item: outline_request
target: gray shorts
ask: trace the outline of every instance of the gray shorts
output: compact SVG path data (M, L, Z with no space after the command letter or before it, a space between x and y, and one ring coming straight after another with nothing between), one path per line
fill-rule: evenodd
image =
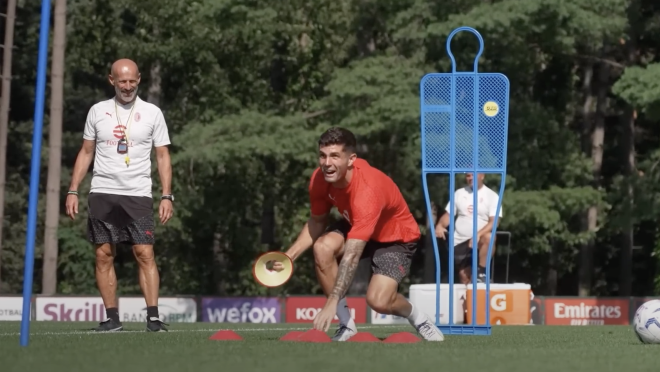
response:
M392 278L399 284L403 278L409 274L412 258L417 248L418 242L407 243L395 242L383 242L369 241L364 250L361 259L371 259L372 273L383 275ZM329 226L325 232L335 232L340 234L346 239L351 226L348 222L342 219Z

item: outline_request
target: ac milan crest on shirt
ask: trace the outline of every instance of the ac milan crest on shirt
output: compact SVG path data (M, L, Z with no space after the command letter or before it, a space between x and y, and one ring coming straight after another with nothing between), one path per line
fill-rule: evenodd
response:
M115 137L118 139L123 139L124 137L124 133L126 129L126 127L122 125L116 125L113 131L114 138Z

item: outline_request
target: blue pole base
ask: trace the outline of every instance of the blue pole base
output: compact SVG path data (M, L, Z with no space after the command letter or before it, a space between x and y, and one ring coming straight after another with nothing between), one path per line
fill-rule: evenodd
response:
M475 326L469 325L436 325L439 330L445 335L478 335L487 336L492 334L492 327L489 325L479 325Z

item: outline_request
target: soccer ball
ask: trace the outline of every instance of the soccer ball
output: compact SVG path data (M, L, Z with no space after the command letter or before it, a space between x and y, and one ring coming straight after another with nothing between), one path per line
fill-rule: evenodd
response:
M638 338L642 343L649 344L660 344L660 300L651 300L641 305L636 312L633 321L634 330Z

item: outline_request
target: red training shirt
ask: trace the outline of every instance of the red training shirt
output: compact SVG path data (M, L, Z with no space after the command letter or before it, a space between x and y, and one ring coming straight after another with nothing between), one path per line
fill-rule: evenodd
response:
M410 243L419 240L421 235L419 227L409 209L399 189L392 179L381 171L369 165L365 159L357 159L353 164L353 176L347 188L336 188L325 181L320 167L316 169L311 178L309 188L312 215L322 215L328 213L334 205L352 227L346 239L357 239L365 241Z

